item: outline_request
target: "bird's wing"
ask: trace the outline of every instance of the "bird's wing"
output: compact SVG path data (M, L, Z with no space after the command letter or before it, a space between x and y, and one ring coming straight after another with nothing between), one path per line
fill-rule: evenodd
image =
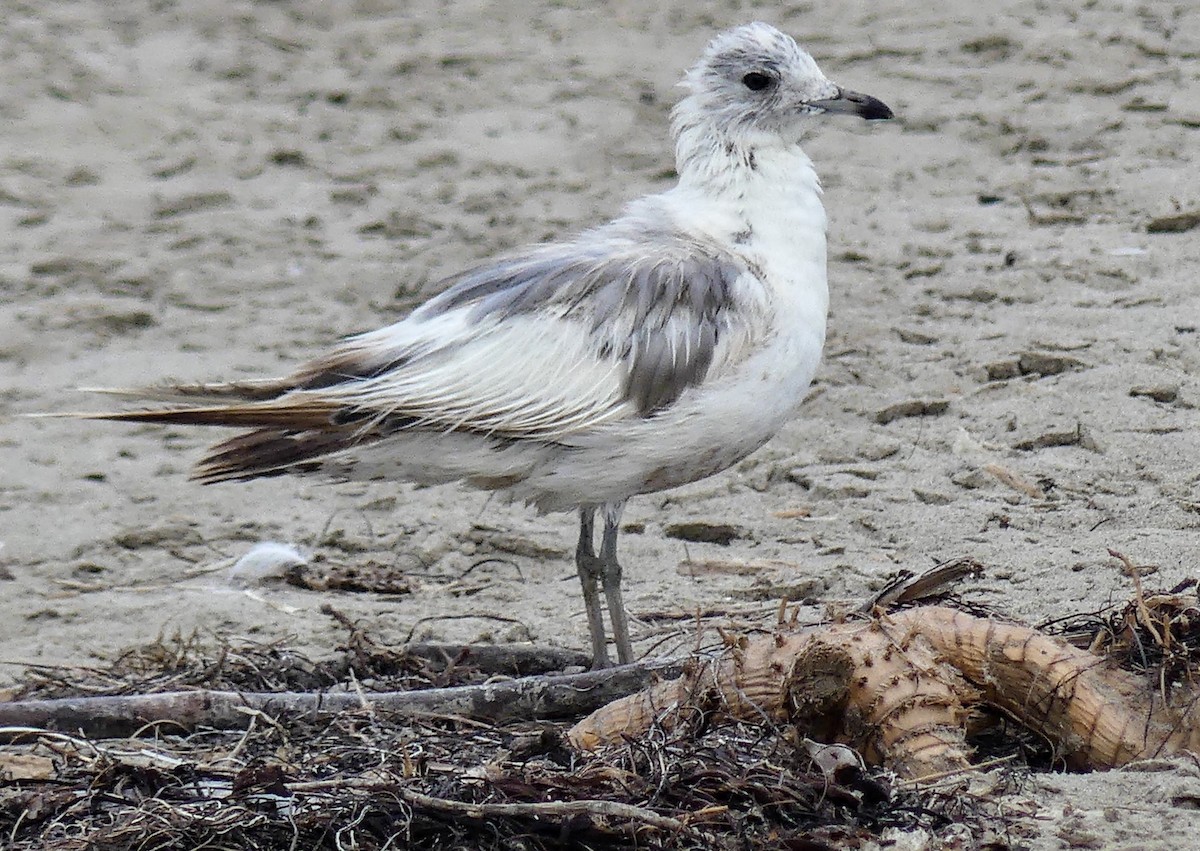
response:
M309 365L298 383L304 390L343 407L346 417L451 430L463 429L513 438L554 439L622 417L650 416L671 405L688 387L702 382L716 361L725 362L746 318L737 311L736 282L747 270L743 263L693 240L609 239L538 247L462 274L446 290L399 324L346 340L330 357Z
M754 319L739 295L749 271L743 262L694 239L640 235L614 236L597 230L573 243L535 247L466 272L450 282L449 288L398 323L348 339L286 378L228 384L181 385L147 395L180 401L175 407L102 415L110 419L254 428L215 447L198 467L197 477L207 481L250 478L285 470L410 429L464 431L498 438L569 442L571 435L624 418L651 417L671 406L691 386L741 360L753 340Z

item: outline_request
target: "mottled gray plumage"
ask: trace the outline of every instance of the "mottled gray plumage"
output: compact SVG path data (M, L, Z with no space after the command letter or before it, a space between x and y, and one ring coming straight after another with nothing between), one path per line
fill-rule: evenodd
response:
M725 323L736 320L733 283L748 270L743 261L678 232L648 229L643 234L621 233L630 230L624 222L585 233L572 242L532 248L475 268L444 282L448 288L419 310L430 318L455 310L467 310L473 324L500 322L519 314L546 313L580 325L580 331L592 336L598 358L616 357L624 372L624 394L644 416L653 414L675 401L686 387L702 382ZM614 342L613 326L629 330Z

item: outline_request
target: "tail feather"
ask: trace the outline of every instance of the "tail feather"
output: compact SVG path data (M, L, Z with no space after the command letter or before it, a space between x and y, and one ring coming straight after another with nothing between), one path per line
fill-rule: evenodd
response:
M329 428L341 407L333 404L308 401L301 404L257 404L167 408L131 411L74 414L70 415L82 418L114 421L245 428L279 428L293 431Z
M362 422L360 417L345 417L342 406L327 401L293 397L289 399L196 407L186 406L129 411L73 414L68 416L101 420L195 426L214 426L250 429L212 447L196 466L190 478L206 483L234 480L238 481L302 470L323 458L380 436L376 431Z
M350 342L309 363L288 377L215 383L181 383L138 388L85 388L90 392L130 398L155 407L139 410L51 415L114 421L239 428L247 430L212 447L197 465L190 478L205 483L248 479L310 469L328 456L379 439L399 427L413 425L413 418L394 415L377 417L319 396L321 390L374 377L403 363L404 357L379 358Z
M213 383L201 382L164 384L145 387L121 388L79 388L83 391L150 401L236 400L246 402L263 402L277 399L294 391L318 390L372 377L393 368L403 362L405 358L393 358L380 362L365 356L362 351L352 346L343 346L324 356L311 361L289 376Z

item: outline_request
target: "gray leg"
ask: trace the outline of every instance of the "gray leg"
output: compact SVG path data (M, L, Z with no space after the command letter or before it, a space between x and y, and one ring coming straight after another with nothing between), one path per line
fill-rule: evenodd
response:
M580 535L576 552L576 564L581 583L593 652L593 669L607 668L610 664L606 647L607 643L603 622L597 582L603 575L604 567L601 559L596 558L593 548L593 521L595 509L590 507L580 508Z
M622 569L617 559L617 536L624 503L605 505L602 509L604 524L599 561L603 566L602 580L619 661L622 665L634 661L627 618L620 585L622 576Z

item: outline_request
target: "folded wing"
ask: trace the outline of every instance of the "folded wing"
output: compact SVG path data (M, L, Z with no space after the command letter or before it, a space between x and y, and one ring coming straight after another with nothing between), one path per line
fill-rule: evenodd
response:
M249 427L255 429L214 447L195 473L203 481L251 478L302 466L305 462L414 429L467 432L502 441L569 442L572 435L626 418L651 417L666 409L713 371L740 359L746 322L739 306L739 279L748 272L740 261L683 236L671 239L595 231L572 243L536 247L468 271L450 282L450 287L399 323L345 340L332 351L286 378L228 384L180 385L146 395L181 400L181 407L103 415L115 419Z

